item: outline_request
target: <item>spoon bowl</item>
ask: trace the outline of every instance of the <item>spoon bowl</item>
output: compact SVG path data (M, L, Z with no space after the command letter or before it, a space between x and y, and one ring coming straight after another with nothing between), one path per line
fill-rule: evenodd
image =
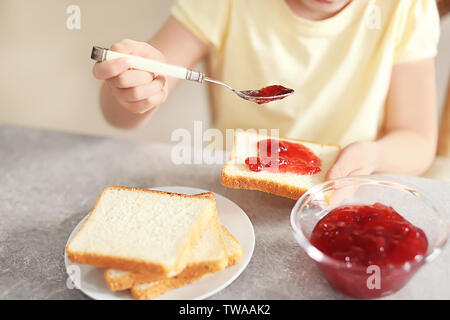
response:
M248 90L240 91L241 95L241 98L260 104L262 104L277 100L280 100L296 92L292 89L291 89L276 85L277 86L271 86L258 90ZM269 91L274 92L266 95L265 91ZM264 90L269 88L274 90Z
M296 92L292 89L286 88L280 85L274 85L268 86L258 90L247 90L239 91L224 83L207 77L205 77L201 80L205 81L223 86L227 88L243 99L260 104L262 104L277 100L280 100Z

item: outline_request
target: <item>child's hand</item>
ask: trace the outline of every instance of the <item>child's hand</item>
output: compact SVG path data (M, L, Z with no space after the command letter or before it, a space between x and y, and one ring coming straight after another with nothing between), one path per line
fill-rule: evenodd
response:
M163 76L156 76L153 74L145 71L130 69L126 57L118 59L100 62L96 63L93 69L93 74L97 79L104 80L110 89L112 94L122 107L133 113L144 113L164 103L167 97L167 91L166 78ZM130 40L126 39L111 46L112 51L144 57L160 61L165 61L163 54L147 43Z
M334 165L331 167L326 176L326 180L328 180L347 176L368 175L376 171L378 159L378 148L376 142L371 142L359 141L351 144L344 148L339 155Z

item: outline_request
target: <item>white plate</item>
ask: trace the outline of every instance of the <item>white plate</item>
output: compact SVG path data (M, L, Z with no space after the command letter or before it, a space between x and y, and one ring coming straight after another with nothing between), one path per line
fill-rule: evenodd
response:
M214 193L217 203L217 210L221 221L226 228L232 233L242 246L244 251L244 255L240 263L217 273L207 275L200 279L188 285L169 291L155 299L161 300L198 299L204 299L220 291L229 285L241 274L248 264L253 253L255 241L254 229L249 219L245 213L240 207L230 200L219 194ZM79 284L79 289L91 298L99 300L124 300L133 299L128 290L115 292L109 290L104 279L103 273L103 269L85 265L73 264L67 259L67 255L65 252L65 265L70 278L74 283ZM195 194L209 191L196 188L175 186L152 188L151 189L170 192L189 194ZM87 217L86 215L78 224L69 236L68 243L81 226Z

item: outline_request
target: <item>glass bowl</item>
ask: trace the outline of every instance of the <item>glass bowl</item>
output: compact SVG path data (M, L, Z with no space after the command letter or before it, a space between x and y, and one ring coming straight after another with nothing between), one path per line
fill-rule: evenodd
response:
M313 187L304 194L296 203L292 210L290 219L295 239L310 258L315 261L332 287L345 294L353 297L366 299L382 297L393 293L402 288L421 266L432 261L441 251L449 236L449 224L439 214L435 207L423 194L411 188L389 180L371 177L347 177L324 182ZM316 223L335 208L345 205L371 205L377 202L392 207L404 218L417 227L423 230L428 240L428 250L424 256L416 256L415 260L407 262L400 266L387 266L376 269L372 266L358 266L330 257L312 245L309 240Z

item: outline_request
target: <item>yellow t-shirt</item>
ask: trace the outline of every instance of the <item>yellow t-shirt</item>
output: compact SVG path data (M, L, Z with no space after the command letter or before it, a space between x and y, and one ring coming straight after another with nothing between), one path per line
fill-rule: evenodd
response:
M212 50L208 60L208 75L225 82L237 89L258 89L271 84L278 84L295 89L295 94L283 100L261 106L241 99L226 89L212 85L213 123L218 129L279 129L281 136L334 144L346 145L355 141L376 139L383 117L383 112L393 66L400 63L434 57L439 37L439 16L434 0L353 0L339 13L333 17L322 21L313 21L302 18L294 14L284 0L178 0L172 9L172 15L200 39L210 45Z

